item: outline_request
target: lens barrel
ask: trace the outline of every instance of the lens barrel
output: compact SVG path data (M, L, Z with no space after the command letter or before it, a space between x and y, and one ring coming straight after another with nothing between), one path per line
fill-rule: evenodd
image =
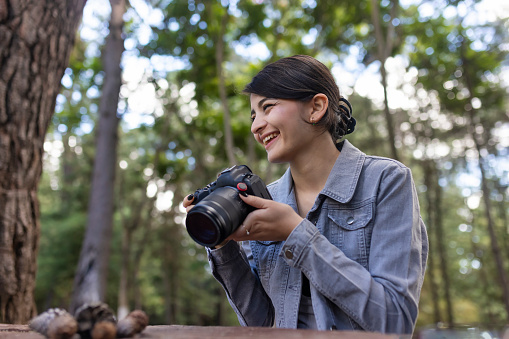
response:
M239 225L243 222L250 210L249 206L240 199L238 190L230 186L225 186L216 189L191 209L186 218L186 227L189 234L194 241L203 246L214 247L222 242L237 229Z

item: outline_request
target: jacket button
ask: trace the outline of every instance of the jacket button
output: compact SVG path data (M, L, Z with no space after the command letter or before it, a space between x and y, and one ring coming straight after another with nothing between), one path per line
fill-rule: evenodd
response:
M336 325L332 325L330 328L331 332L333 330L337 330L337 329Z
M291 259L293 259L293 252L289 249L288 248L285 252L285 254L286 258Z

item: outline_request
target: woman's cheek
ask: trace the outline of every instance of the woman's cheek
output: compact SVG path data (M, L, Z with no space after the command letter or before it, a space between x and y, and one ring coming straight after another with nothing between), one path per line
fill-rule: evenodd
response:
M254 136L255 140L259 143L262 143L261 139L259 135L260 134L254 134Z

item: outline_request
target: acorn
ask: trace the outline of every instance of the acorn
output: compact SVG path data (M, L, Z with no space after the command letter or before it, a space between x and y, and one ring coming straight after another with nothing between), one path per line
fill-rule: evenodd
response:
M66 310L57 308L51 308L32 319L29 323L29 328L51 339L68 339L73 337L77 332L78 328L78 324L71 314L69 314Z
M116 319L112 311L107 304L98 302L97 303L85 304L76 310L75 317L78 324L78 332L82 339L111 339L115 338L116 332Z
M137 334L142 332L148 324L149 319L145 312L141 310L135 310L131 312L124 318L117 323L117 338L125 338L132 337Z

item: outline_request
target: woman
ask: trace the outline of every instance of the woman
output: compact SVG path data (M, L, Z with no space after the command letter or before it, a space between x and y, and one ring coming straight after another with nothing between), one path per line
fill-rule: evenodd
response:
M276 163L286 162L290 167L281 178L268 186L274 201L253 196L241 197L244 202L257 208L226 241L212 249L207 249L213 274L225 290L230 303L243 326L269 326L326 330L362 330L389 333L412 333L418 313L418 303L424 275L428 249L426 230L420 215L417 196L410 170L399 162L390 159L367 156L347 141L341 141L344 135L353 131L355 124L348 101L341 97L337 86L328 68L312 57L300 55L282 59L266 66L243 91L250 95L252 125L251 130L256 140L265 147L269 161ZM183 204L190 210L192 202L191 195Z

